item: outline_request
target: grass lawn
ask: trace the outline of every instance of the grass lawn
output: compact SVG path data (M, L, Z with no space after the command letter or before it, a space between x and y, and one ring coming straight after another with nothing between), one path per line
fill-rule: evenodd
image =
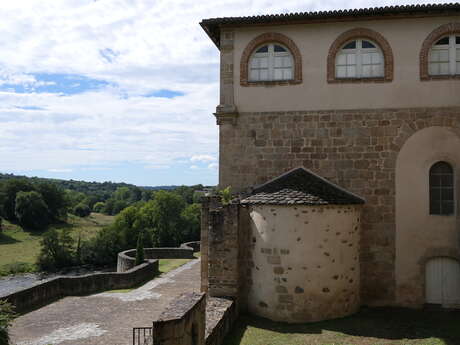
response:
M35 261L40 249L40 242L42 237L42 233L37 233L24 231L21 227L3 220L3 231L0 235L0 276L14 272L26 272L35 270ZM67 223L53 225L49 228L54 228L58 230L70 229L73 237L77 239L80 233L82 239L87 239L93 236L103 227L112 223L114 217L96 213L92 213L89 217L82 218L71 215L68 216Z
M365 309L353 316L335 320L306 324L286 324L273 322L259 317L244 315L239 319L234 329L226 338L224 345L460 345L460 311L434 311L385 308Z
M189 262L194 259L160 259L159 266L159 270L160 274L166 273L185 264ZM124 293L129 292L139 287L140 286L137 286L132 288L126 289L121 289L106 291L111 293L113 292ZM195 253L194 255L195 257L199 257L200 253Z

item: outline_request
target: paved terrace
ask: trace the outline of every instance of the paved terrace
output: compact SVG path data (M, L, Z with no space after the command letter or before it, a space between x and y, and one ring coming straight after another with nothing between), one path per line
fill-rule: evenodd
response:
M194 260L158 278L157 278L130 292L124 293L102 293L81 297L67 297L49 305L24 315L16 319L11 328L11 333L13 344L20 345L46 345L50 344L69 345L130 345L132 341L132 327L151 327L152 321L156 319L172 300L176 298L183 292L200 291L200 260Z

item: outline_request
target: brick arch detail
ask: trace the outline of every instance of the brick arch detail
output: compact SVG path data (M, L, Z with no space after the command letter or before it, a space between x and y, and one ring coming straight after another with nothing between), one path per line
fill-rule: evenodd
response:
M433 80L458 79L460 79L460 75L444 75L430 76L428 72L428 55L431 48L434 43L444 36L455 34L460 34L460 23L449 23L440 26L431 32L424 41L421 48L420 53L419 59L420 71L420 78L422 81Z
M302 60L300 51L294 41L285 35L283 34L273 32L269 32L260 35L251 40L244 50L241 57L240 64L240 85L243 86L270 85L279 85L300 84L302 81ZM255 82L249 81L248 72L249 59L256 48L265 43L280 43L290 50L294 60L294 78L290 80L276 81L257 81Z
M327 61L327 79L328 83L349 83L372 82L390 82L393 80L394 62L393 53L390 45L386 39L379 33L370 29L364 28L354 28L343 33L333 42L329 50ZM358 39L361 38L366 38L376 43L382 51L384 58L384 77L364 78L335 78L335 59L337 54L343 45L348 41L354 39Z

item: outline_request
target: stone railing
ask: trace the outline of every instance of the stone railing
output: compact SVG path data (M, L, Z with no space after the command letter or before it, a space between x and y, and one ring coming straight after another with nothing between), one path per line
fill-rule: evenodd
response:
M193 242L188 242L181 244L180 248L192 248L194 252L199 252L201 250L200 241L191 241Z
M221 345L232 327L238 316L236 302L230 299L208 297L203 293L192 292L183 294L178 298L172 302L156 321L153 321L152 328L141 327L133 329L134 338L136 342L153 344L170 345Z
M195 258L193 254L197 251L199 251L199 242L190 242L182 244L180 248L144 248L144 255L145 259L191 259ZM134 267L135 265L136 249L129 249L118 254L117 268L117 272L124 272Z
M19 313L25 312L42 306L57 300L66 296L73 296L86 295L99 292L116 289L124 289L133 287L154 278L158 273L158 260L149 260L144 263L124 272L111 272L97 273L72 277L58 277L37 285L6 295L0 295L0 300L6 300L15 306L15 311Z
M201 293L185 293L176 300L172 302L164 312L160 315L159 319L153 322L153 337L154 343L165 345L189 344L198 345L205 345L206 313L206 301L205 294Z

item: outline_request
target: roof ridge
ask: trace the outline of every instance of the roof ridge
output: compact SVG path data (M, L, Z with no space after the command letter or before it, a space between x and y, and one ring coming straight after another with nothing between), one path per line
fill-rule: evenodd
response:
M337 204L360 204L365 203L365 199L351 192L304 167L297 167L286 172L264 183L253 188L249 196L245 197L241 202L248 204L303 204L314 205Z
M338 19L342 20L347 17L351 20L367 16L377 17L378 16L401 15L423 13L435 15L450 11L460 12L460 2L447 3L394 5L389 6L356 8L333 10L310 11L300 12L291 12L272 14L262 14L250 16L230 17L220 17L204 19L199 23L218 48L220 45L220 25L242 25L278 23L283 24L301 22L307 20L315 21L321 19L325 20L327 19L331 20Z

